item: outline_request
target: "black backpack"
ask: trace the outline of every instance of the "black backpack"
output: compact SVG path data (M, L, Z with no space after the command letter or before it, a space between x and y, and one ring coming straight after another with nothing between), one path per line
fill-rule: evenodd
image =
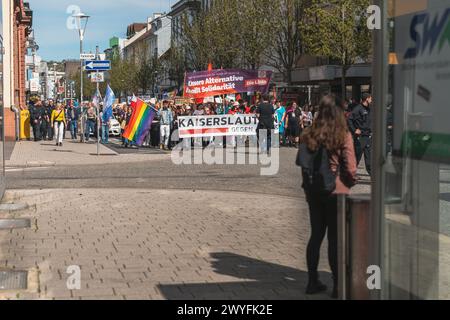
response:
M323 145L315 153L309 150L306 144L302 143L299 148L297 159L297 166L302 167L303 181L303 187L305 191L310 192L315 195L330 195L336 190L336 175L331 171L329 153Z

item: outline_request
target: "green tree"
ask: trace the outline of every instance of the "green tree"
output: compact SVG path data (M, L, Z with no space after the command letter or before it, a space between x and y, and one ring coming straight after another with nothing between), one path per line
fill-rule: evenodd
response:
M272 44L275 33L274 32L275 29L273 23L274 4L280 0L247 0L245 1L238 1L237 15L238 19L236 26L239 36L238 41L236 44L240 49L240 55L243 65L252 69L258 69L264 61L264 54Z
M135 81L136 68L136 64L126 60L119 57L116 57L112 62L112 67L110 71L109 70L110 85L113 90L121 102L123 97L127 97L129 93L136 92L137 88Z
M370 32L366 25L367 16L367 8L370 4L370 0L311 0L311 4L305 11L306 16L311 17L306 21L302 21L300 25L304 38L305 49L310 54L318 56L327 57L339 61L342 71L342 97L346 99L346 77L350 66L356 63L360 60L364 60L368 58L371 46L371 37Z
M185 17L182 23L184 32L183 51L186 57L187 64L194 70L205 70L210 62L217 68L249 67L255 69L260 67L264 59L263 53L267 50L274 33L271 14L274 0L215 0L212 8L206 12L199 12L192 21Z
M239 44L241 37L238 16L236 13L239 8L239 0L216 0L205 20L208 33L209 41L206 48L209 51L210 55L206 64L212 63L217 68L229 68L238 67L241 62L240 55L241 53Z
M209 29L209 16L204 13L198 13L193 22L190 21L187 16L183 16L181 23L184 33L181 47L176 49L181 51L185 56L185 60L190 67L194 70L204 70L208 64L213 58L212 46L214 45L215 39L215 35L214 31Z
M96 90L96 86L95 84L91 82L91 80L86 72L83 72L83 96L84 94L83 100L90 100L94 95ZM72 75L72 76L71 80L75 82L75 90L77 99L80 99L80 91L81 83L80 79L81 79L80 73L77 72L76 74Z
M173 42L168 56L167 66L168 70L168 75L170 80L176 83L178 88L182 87L184 80L186 69L186 62L185 55L182 50L176 47Z
M272 17L273 36L270 47L266 52L266 61L284 75L285 80L290 86L292 83L292 72L294 69L298 58L302 52L302 39L300 25L305 19L305 10L309 1L301 0L273 0Z
M153 89L156 83L157 76L160 70L160 64L158 58L151 54L147 43L142 42L137 46L135 56L131 62L135 64L136 74L135 72L134 82L141 91L144 96L151 88L153 92Z

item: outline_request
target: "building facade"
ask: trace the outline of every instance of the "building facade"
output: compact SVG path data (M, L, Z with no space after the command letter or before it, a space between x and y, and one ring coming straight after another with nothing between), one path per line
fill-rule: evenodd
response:
M29 35L27 41L27 50L25 59L26 65L26 96L28 101L31 96L40 96L42 93L42 89L40 83L40 67L42 59L37 53L39 47L36 42L34 35L34 30Z
M104 51L108 60L112 60L119 59L123 58L124 54L124 49L126 40L118 37L112 37L109 42L109 48Z
M182 45L184 32L183 27L183 22L185 18L189 23L193 22L195 16L202 8L202 1L198 0L180 0L171 7L171 11L168 15L172 18L172 40L174 45L178 47ZM206 1L203 5L206 6Z
M4 121L4 86L4 72L5 68L4 61L4 53L0 51L0 76L1 74L0 81L0 198L3 198L4 192L6 187L5 170L5 156ZM4 43L3 14L3 6L0 6L0 20L1 24L0 29L0 48L4 48L5 42Z
M301 55L298 60L296 66L291 75L292 84L288 85L285 81L285 75L275 70L273 81L277 88L281 90L279 96L283 101L292 100L296 100L302 104L311 104L316 105L324 94L331 92L341 95L342 89L341 83L342 75L342 67L330 59L317 57L306 55ZM346 75L346 96L348 99L352 98L358 101L363 93L371 91L372 68L370 63L362 61L359 63L351 66Z
M148 40L152 34L151 25L149 24L145 24L144 23L145 27L141 29L140 26L141 24L136 24L136 23L128 27L128 31L127 36L129 37L124 43L123 55L124 59L129 61L133 61L138 64L143 59L149 58L148 45ZM134 27L138 25L139 29Z
M153 18L149 18L149 23L151 26L152 34L148 39L149 53L154 57L158 59L162 57L170 48L171 44L171 17L165 14L154 14Z
M33 14L28 3L21 0L6 0L2 2L3 16L2 20L3 24L2 28L5 51L4 58L4 120L5 138L8 140L14 140L16 136L15 114L10 108L14 106L18 108L25 107L27 103L26 98L27 73L26 69L27 40L31 32Z
M171 17L166 14L154 14L153 18L149 18L149 23L151 26L152 33L148 40L149 55L158 60L160 66L156 78L156 88L158 94L162 94L173 87L174 85L170 79L169 72L168 73L169 65L168 60L165 58L168 56L171 46L172 29L171 28Z

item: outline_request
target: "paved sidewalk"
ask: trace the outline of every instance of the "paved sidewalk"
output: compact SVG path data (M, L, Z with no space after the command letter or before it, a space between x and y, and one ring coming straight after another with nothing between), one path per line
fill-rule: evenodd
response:
M285 197L227 192L206 192L131 190L81 190L8 191L4 200L26 202L32 208L17 216L33 218L33 228L8 232L0 231L0 268L23 270L37 269L39 273L39 292L20 293L18 299L273 299L327 299L328 295L309 297L304 295L307 278L305 260L305 249L309 234L309 223L306 205L302 199ZM66 288L67 268L72 265L81 266L82 290L71 290ZM331 286L326 257L326 247L324 247L321 267L324 274L323 279ZM15 291L9 297L18 298Z
M94 142L81 144L83 143L69 141L65 141L63 147L57 147L52 141L36 142L23 141L16 144L9 160L6 160L6 167L43 167L65 165L89 165L109 163L128 163L168 159L170 162L170 154L157 154L153 155L143 154L120 154L100 144L100 156L97 156L97 144Z

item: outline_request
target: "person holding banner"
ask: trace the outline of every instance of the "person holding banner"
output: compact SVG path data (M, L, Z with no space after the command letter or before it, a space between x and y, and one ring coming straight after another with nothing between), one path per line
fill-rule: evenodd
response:
M260 148L262 153L269 153L272 145L271 135L274 128L274 117L275 111L273 106L270 102L270 96L266 94L263 96L262 101L257 108L256 113L259 120L258 131L258 135L260 143Z
M169 108L169 102L167 101L163 101L163 108L159 111L160 123L160 149L163 150L168 150L169 148L169 142L170 138L171 128L173 124L173 119L174 119L172 111Z

